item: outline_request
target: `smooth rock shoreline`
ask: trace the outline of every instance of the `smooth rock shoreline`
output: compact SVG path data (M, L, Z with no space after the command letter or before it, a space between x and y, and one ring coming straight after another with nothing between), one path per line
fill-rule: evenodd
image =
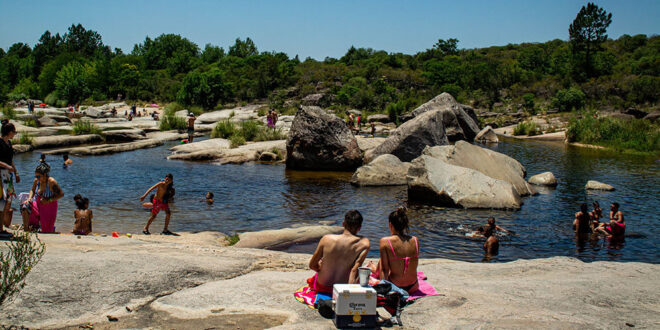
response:
M310 255L224 246L224 234L203 232L176 237L136 235L132 238L78 237L71 235L40 235L47 248L44 257L28 276L26 286L16 299L3 306L0 324L42 328L73 327L90 323L99 328L137 327L127 322L138 317L149 322L141 326L172 327L168 320L182 320L197 327L275 327L279 329L335 329L332 321L324 319L315 311L295 301L292 294L314 273L307 266ZM660 297L656 294L660 288L660 265L632 262L584 262L568 257L545 258L504 263L472 263L438 259L421 259L419 268L441 295L422 299L404 310L401 318L406 329L494 328L588 329L605 328L625 328L627 323L639 328L655 328L660 322ZM108 323L106 315L117 317L120 322ZM266 320L255 326L254 320Z

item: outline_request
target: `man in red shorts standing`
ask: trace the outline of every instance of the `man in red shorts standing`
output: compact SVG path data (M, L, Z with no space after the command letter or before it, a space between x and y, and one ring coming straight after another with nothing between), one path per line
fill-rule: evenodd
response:
M153 206L151 211L151 215L143 231L143 234L150 235L149 228L150 225L161 210L165 211L166 214L164 228L162 234L165 235L176 235L167 229L170 221L171 212L169 208L169 202L174 195L173 180L172 174L167 174L164 180L156 184L146 191L144 195L140 197L140 201L143 201L152 190L157 189L156 194L152 202Z

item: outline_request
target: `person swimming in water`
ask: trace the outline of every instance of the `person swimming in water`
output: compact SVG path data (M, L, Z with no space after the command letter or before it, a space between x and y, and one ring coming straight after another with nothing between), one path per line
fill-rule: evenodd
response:
M214 200L213 201L214 196L213 192L207 192L207 193L205 197L206 203L210 205L211 204L213 204Z
M484 230L484 237L486 237L486 241L484 243L483 248L486 255L488 257L497 255L499 252L499 239L494 234L494 230L490 227L489 227Z

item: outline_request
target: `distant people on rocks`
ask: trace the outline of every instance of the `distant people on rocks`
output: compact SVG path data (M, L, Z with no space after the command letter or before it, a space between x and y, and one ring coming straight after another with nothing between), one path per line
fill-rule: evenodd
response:
M131 107L131 113L133 117L136 117L137 115L137 108L136 104L133 104Z
M16 183L20 183L20 177L14 165L13 158L15 152L12 145L11 140L15 137L17 132L15 126L6 119L1 122L2 126L0 130L1 135L0 142L0 205L2 212L2 224L0 224L0 238L11 238L13 235L5 230L4 227L9 227L11 223L13 212L11 204L16 195L14 187L14 176Z
M610 219L610 223L601 223L597 229L597 233L598 232L605 235L609 238L623 238L625 234L625 230L626 226L623 213L619 209L619 203L612 203L611 206Z
M417 273L418 260L419 254L419 243L418 238L409 234L409 221L407 215L407 209L404 207L400 207L389 215L389 229L391 236L381 238L379 243L380 259L376 266L370 261L367 267L371 268L373 276L382 280L388 280L400 288L410 293L416 292L419 288Z
M272 128L275 129L278 119L278 115L276 111L274 109L272 112Z
M116 107L113 107L111 111L112 116L115 117L117 116L117 111Z
M34 112L35 106L34 102L31 99L30 102L29 100L27 104L28 110L28 114L30 115Z
M373 120L370 125L371 125L371 137L375 137L376 130L375 123Z
M49 176L50 167L43 159L35 170L35 178L31 189L22 211L25 220L29 213L29 223L23 225L27 228L39 226L42 233L52 233L55 229L55 223L57 216L58 200L64 196L62 191L55 178Z
M89 209L89 202L88 198L83 198L79 193L73 198L77 208L74 212L75 223L73 228L72 233L78 235L89 235L92 231L92 223L93 215L92 210Z
M192 143L193 141L195 132L194 125L196 118L193 112L188 113L187 123L188 143Z
M144 195L140 197L140 201L144 201L145 197L156 188L156 194L153 200L151 215L143 231L143 234L150 235L149 227L157 215L161 211L165 211L166 214L164 228L161 235L177 235L168 230L171 214L169 204L174 195L173 180L172 174L167 174L164 180L156 184L147 190Z
M347 118L347 124L349 129L352 133L354 131L355 119L353 114L349 112L346 112Z
M63 157L63 166L64 168L68 168L69 166L73 164L73 160L69 158L69 156L68 154L64 154Z

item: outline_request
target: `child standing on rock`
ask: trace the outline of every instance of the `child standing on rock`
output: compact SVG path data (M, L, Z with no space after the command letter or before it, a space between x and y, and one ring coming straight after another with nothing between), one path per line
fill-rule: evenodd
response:
M167 174L164 180L156 184L149 189L140 197L140 201L144 201L146 197L152 190L157 189L156 195L152 201L153 204L150 217L143 231L143 234L150 235L149 228L150 225L161 210L165 211L166 214L164 228L161 235L177 235L168 230L171 213L169 207L169 203L174 194L173 182L173 178L172 174Z

